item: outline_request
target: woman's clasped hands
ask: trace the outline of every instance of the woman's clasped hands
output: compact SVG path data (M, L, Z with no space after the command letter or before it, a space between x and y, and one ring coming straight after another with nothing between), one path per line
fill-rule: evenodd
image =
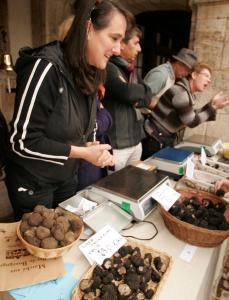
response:
M70 158L80 158L85 160L97 166L101 167L110 166L114 166L115 162L114 156L110 153L111 147L109 144L99 144L99 142L87 142L86 147L82 147L72 146L71 149Z

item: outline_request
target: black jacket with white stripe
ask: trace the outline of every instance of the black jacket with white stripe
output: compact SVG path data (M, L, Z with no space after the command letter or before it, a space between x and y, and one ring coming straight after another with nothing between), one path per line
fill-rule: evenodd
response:
M76 173L78 162L76 159L69 159L71 145L82 146L88 140L93 131L96 117L96 102L94 96L88 97L82 94L74 85L71 74L67 68L63 58L63 54L60 42L53 42L37 49L25 48L20 50L15 69L17 74L17 83L14 116L11 125L11 132L10 141L12 149L10 156L10 163L17 164L17 166L23 168L34 176L46 182L51 182L55 183L65 181Z

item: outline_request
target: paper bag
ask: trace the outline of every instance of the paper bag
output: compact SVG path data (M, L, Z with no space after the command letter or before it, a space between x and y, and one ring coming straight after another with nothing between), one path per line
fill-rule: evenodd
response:
M3 291L11 289L18 288L38 283L47 281L62 276L66 273L62 257L57 258L53 259L43 259L30 255L21 243L19 239L17 238L16 229L18 225L18 222L14 223L0 223L0 279L0 291Z

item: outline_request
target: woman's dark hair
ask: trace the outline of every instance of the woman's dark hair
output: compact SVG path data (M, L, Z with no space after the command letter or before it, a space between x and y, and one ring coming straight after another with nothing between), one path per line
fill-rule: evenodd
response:
M110 0L103 0L99 1L91 0L76 0L73 7L75 16L73 23L66 37L63 42L63 50L65 59L72 72L76 84L84 94L90 95L97 91L99 84L105 81L106 71L98 69L95 67L88 64L86 57L87 27L87 23L90 19L96 30L101 30L109 25L112 12L117 11L121 13L126 19L128 24L131 19L131 13L129 12L119 4Z

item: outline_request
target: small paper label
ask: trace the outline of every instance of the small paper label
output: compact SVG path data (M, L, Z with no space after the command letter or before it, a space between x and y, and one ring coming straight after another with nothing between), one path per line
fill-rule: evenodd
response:
M181 255L180 253L180 258L185 261L187 262L191 262L192 259L197 249L197 247L195 246L191 246L193 245L186 244L186 245L182 251Z
M73 205L67 204L65 208L67 210L73 213L75 213L81 215L83 214L83 211L80 209L76 207L71 206Z
M105 258L109 258L122 246L126 243L126 239L123 237L115 230L109 225L106 225L100 230L86 241L79 246L79 248L91 264L95 262L100 265L102 264Z
M180 196L180 193L177 192L172 188L166 184L161 184L157 189L152 192L151 197L154 199L164 207L164 209L168 211L170 208L176 201Z
M206 165L206 161L207 157L204 147L202 145L201 150L201 154L200 161L201 159L201 163L204 167Z
M186 168L186 176L191 179L193 179L194 175L194 171L195 165L190 157L189 159L188 157Z
M151 168L151 166L144 163L139 163L135 166L138 167L139 167L139 168L147 170Z
M85 212L92 210L97 206L97 203L89 200L83 197L82 198L80 202L78 207L84 211Z
M93 210L97 205L97 203L89 200L83 197L82 198L80 201L80 202L77 207L75 206L70 205L72 204L68 204L63 208L69 211L78 215L82 216L87 212Z

